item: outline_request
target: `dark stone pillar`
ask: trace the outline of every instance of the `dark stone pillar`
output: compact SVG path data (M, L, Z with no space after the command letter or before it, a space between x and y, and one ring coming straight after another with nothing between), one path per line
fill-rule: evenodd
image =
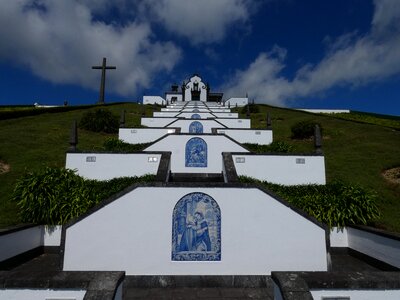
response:
M77 122L75 119L72 124L70 135L69 145L70 143L69 151L74 152L78 151L77 150L78 139Z
M315 151L317 154L321 154L323 153L322 148L322 139L321 130L319 126L319 125L316 124L314 130L314 139Z
M266 118L267 129L270 129L272 127L271 116L270 118L270 114L268 111Z
M125 126L125 110L123 110L121 111L120 120L120 128L124 128Z

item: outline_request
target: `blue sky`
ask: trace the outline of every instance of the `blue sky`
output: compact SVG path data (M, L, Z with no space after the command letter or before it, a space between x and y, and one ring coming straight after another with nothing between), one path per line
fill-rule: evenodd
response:
M66 100L71 104L96 103L98 96L100 71L91 69L92 65L99 65L104 56L109 64L118 68L107 73L106 102L121 101L141 101L143 95L163 95L172 83L180 83L194 73L199 73L215 92L224 92L225 97L247 95L256 102L288 107L317 108L340 108L396 115L400 115L400 1L396 0L202 0L114 0L20 0L18 1L0 1L0 105L41 103L59 105Z

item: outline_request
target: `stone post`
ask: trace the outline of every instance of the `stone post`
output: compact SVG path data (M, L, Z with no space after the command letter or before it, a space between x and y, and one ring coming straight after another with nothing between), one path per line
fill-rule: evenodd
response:
M70 135L69 145L70 143L69 151L74 152L78 151L77 150L78 139L77 122L75 119L72 124Z
M272 125L270 113L268 111L266 118L267 129L271 129Z
M250 104L247 104L246 117L249 118L250 116Z
M314 139L315 151L317 154L321 154L323 153L322 148L322 139L321 130L318 124L316 124L314 130Z
M120 120L120 128L125 128L125 110L123 110L121 111Z

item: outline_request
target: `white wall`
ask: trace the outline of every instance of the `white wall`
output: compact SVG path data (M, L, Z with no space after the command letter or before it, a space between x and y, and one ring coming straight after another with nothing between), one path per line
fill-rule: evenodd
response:
M273 134L272 130L250 129L227 129L223 128L225 129L217 129L217 133L224 134L232 138L238 142L241 143L250 143L263 145L267 145L272 143L273 139Z
M238 107L242 107L248 104L248 98L246 97L237 98L236 96L225 101L225 107L227 107L229 103L231 108L236 106L236 103Z
M149 104L154 104L165 105L166 101L166 100L159 96L143 96L143 103L144 105Z
M152 142L166 135L171 133L175 133L176 129L174 128L119 128L119 139L125 142L133 144L143 143L147 143Z
M348 247L348 240L347 229L346 227L342 228L334 227L331 229L330 236L330 243L331 247Z
M356 229L351 227L347 227L348 243L349 247L355 250L387 263L396 267L400 269L400 241L392 239L366 231Z
M250 275L270 274L271 270L292 271L327 271L325 235L324 230L258 189L224 188L175 188L141 187L132 191L66 229L64 264L64 271L81 270L123 270L128 275ZM221 209L221 261L203 262L171 261L172 225L173 209L179 199L192 192L203 192L214 198Z
M172 111L170 112L166 111L163 111L159 112L153 112L153 117L157 118L158 117L174 117L172 118L176 117L179 113L179 111L172 112Z
M181 133L189 133L189 128L190 124L194 121L196 121L200 122L203 126L203 133L212 133L212 128L225 128L221 124L214 120L200 120L188 119L186 120L178 120L168 126L170 127L174 127L181 128Z
M53 300L57 299L64 300L83 300L86 293L86 290L72 289L56 289L58 290L50 289L0 289L0 299L9 300L20 300L24 299L35 300L44 300L49 299Z
M145 151L171 151L171 172L182 173L222 173L222 152L236 151L244 152L248 152L247 150L224 136L202 135L197 135L197 136L201 138L207 143L208 149L208 162L207 167L185 167L185 147L187 142L196 135L169 135L168 136L145 149Z
M118 177L131 176L142 176L146 174L157 174L158 167L160 162L161 154L130 153L128 154L116 153L112 154L108 153L67 153L66 160L66 168L71 169L76 169L78 175L82 176L89 179L103 180L107 180Z
M214 112L212 113L216 116L214 117L221 118L237 118L239 117L238 113L224 112Z
M198 76L194 76L192 77L191 77L189 82L186 84L185 95L185 101L190 101L192 100L191 91L193 89L193 85L196 81L198 83L198 87L201 92L200 93L200 101L205 102L207 99L206 91L206 87L204 83L202 82L200 77Z
M191 117L193 114L197 114L202 118L200 119L215 118L212 114L203 112L204 113L198 112L186 112L178 115L179 118L182 118L191 119Z
M167 99L168 103L171 103L173 97L176 97L176 101L180 101L178 102L182 101L182 94L171 94L167 93L166 96L166 101Z
M233 119L225 118L221 118L217 120L224 125L229 128L251 128L251 120L249 119Z
M320 156L272 155L237 155L233 155L233 159L236 169L238 175L244 175L273 183L288 185L311 184L326 184L324 156Z
M2 245L0 248L0 261L3 261L17 255L41 246L59 246L61 239L61 226L46 226L42 225L28 228L12 232L6 234L0 235L0 245Z
M169 124L178 119L174 118L170 118L166 117L164 118L141 118L141 125L149 127L164 127Z
M400 299L400 290L369 290L365 289L361 290L345 290L340 289L336 290L312 290L310 291L314 299L324 299L321 297L350 297L351 300L375 300L379 299L392 300L396 300Z

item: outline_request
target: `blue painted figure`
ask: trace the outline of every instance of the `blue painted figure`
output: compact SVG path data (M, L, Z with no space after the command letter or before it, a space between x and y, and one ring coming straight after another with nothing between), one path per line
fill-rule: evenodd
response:
M194 121L190 124L189 129L189 133L203 133L203 126L200 122L196 121Z
M200 112L199 109L195 108L196 109L192 110L193 113L197 113Z
M191 117L191 119L201 119L201 116L200 115L196 113L197 114L193 114Z
M187 142L185 149L185 167L207 167L207 146L206 142L202 139L197 137L194 137Z
M173 225L172 248L172 260L185 261L219 261L221 258L221 216L219 206L213 198L206 194L197 192L189 194L180 199L176 205L173 212Z

